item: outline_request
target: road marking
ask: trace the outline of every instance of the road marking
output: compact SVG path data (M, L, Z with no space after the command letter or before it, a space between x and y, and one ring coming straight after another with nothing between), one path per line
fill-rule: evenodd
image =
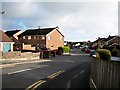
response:
M40 80L36 82L26 88L25 90L29 90L30 89L34 86L42 81L43 80Z
M43 79L41 82L34 86L31 90L35 90L37 87L46 82L47 81L43 81Z
M91 77L91 81L94 87L97 88L92 78Z
M36 69L41 67L43 66L39 66L37 67L29 69L31 68L27 69L25 69L13 72L8 73L8 75L10 75L22 72L31 70Z
M25 90L34 90L39 86L44 83L48 81L42 80L40 80L36 82L26 88ZM53 74L48 76L47 78L51 79L59 75L64 72L62 69L61 71L57 71L59 72L53 73Z
M8 73L8 75L14 74L22 72L32 70L30 69L25 69L23 70L16 71L14 72Z
M59 75L65 71L62 70L60 71L59 71L47 77L47 78L51 79Z
M82 71L69 80L67 84L67 89L70 88L71 81L77 77L85 71L86 70L82 70Z

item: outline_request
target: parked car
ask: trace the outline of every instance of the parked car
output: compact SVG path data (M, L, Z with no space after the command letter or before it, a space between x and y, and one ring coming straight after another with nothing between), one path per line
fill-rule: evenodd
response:
M94 55L96 55L96 51L95 50L91 50L90 53L90 57Z
M85 52L86 53L90 53L90 49L86 49Z

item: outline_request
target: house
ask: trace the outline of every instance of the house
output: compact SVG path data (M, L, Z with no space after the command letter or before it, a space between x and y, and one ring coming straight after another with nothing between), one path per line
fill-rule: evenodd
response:
M55 50L59 48L57 47L64 46L64 38L63 34L59 31L59 27L55 27L53 28L45 28L31 29L27 30L18 36L20 38L18 38L21 43L22 43L21 47L23 47L20 49L25 50L40 50L42 48L49 48L51 50Z
M106 38L99 38L95 41L92 43L92 47L96 47L96 46L100 48L103 48L104 45L106 45L110 47L117 48L115 47L120 46L120 37L118 36L110 36L110 35Z
M13 46L14 42L1 30L0 31L0 51L4 52L13 51Z
M107 40L106 45L109 45L107 46L117 48L118 45L120 48L120 36L110 36L105 40Z
M14 50L19 50L20 44L19 40L18 39L18 35L19 35L23 32L20 30L8 30L10 31L6 31L5 34L10 37L10 39L14 42L13 49Z

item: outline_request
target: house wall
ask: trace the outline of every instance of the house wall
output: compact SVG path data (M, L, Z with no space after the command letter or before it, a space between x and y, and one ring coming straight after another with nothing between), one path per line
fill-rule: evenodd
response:
M0 52L1 50L1 42L0 44Z
M30 39L27 38L30 36L26 36L25 35L25 39L23 38L24 36L20 37L19 36L19 41L22 43L24 43L24 45L30 45L34 47L36 47L36 51L40 46L45 46L46 44L46 37L44 36L40 36L38 35L34 36L34 35L30 37L32 38ZM45 37L43 41L42 37ZM28 47L29 49L29 46Z
M46 38L46 47L49 48L51 49L49 50L55 50L59 48L57 47L64 46L64 37L56 30L54 30L54 31L47 35ZM50 36L50 41L49 39ZM61 36L61 41L60 39Z

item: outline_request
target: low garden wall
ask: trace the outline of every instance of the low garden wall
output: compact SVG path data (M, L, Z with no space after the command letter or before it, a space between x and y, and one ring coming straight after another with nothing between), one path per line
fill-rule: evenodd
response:
M29 52L25 52L21 53L21 51L15 51L13 52L8 52L4 53L2 52L0 53L1 55L1 59L15 59L28 58L26 59L38 58L39 60L40 56L40 52L35 53Z

